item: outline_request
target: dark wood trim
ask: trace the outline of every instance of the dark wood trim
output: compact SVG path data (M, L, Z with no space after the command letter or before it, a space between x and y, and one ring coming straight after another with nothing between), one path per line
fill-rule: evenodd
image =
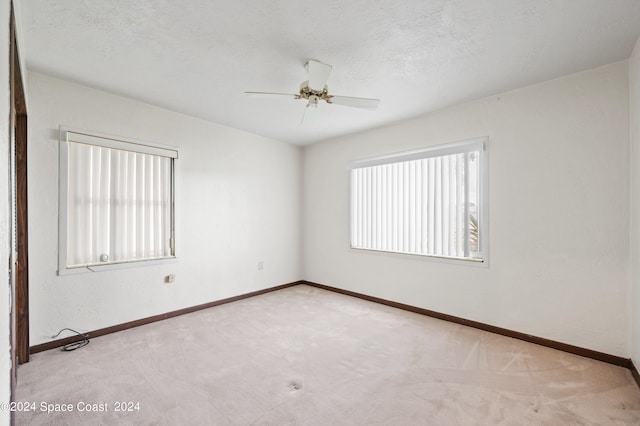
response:
M325 285L307 281L300 282L307 285L377 303L443 320L475 328L551 348L578 355L626 368L631 368L632 363L630 359L612 355L564 343L527 334L479 322L401 303L375 297L351 291Z
M634 379L639 388L640 386L640 374L637 369L635 363L630 358L629 363L629 368Z
M16 138L16 199L17 253L16 296L16 353L19 365L29 361L29 280L28 233L27 160L27 114L21 113L16 116L15 132Z
M13 58L13 73L12 78L14 82L14 103L15 113L18 115L27 115L26 98L24 89L22 72L20 64L19 53L17 42L17 36L15 32L15 25L13 31L12 40L15 47L12 54Z
M540 345L630 369L634 378L640 388L640 375L633 362L629 359L531 335L455 316L359 293L309 281L301 280L224 299L169 312L85 333L91 338L93 338L112 333L171 318L189 313L248 298L302 284L389 306L396 308L482 330ZM60 347L70 343L82 340L82 336L72 336L36 345L29 348L32 354Z
M28 142L26 105L24 103L24 94L22 90L22 79L17 54L16 56L16 80L17 94L23 95L16 97L23 99L18 103L15 127L16 207L17 266L16 281L16 353L19 365L29 361L29 289L28 226L27 163L27 146Z
M88 332L89 339L120 331L167 319L205 309L271 292L302 284L301 280L248 293L198 305L177 310L158 315L108 327ZM56 340L36 345L30 348L32 354L60 347L70 343L83 340L83 336L71 336L66 338Z

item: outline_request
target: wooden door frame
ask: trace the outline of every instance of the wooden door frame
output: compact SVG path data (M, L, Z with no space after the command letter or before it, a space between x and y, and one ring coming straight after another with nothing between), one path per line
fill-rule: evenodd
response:
M27 109L18 49L15 20L15 16L12 5L11 11L10 36L10 57L11 117L13 153L13 182L15 194L15 203L12 207L15 211L15 244L16 256L13 273L14 279L12 315L13 322L12 327L13 338L12 361L22 364L29 361L29 305L28 282L29 278L28 263L28 220L27 179Z

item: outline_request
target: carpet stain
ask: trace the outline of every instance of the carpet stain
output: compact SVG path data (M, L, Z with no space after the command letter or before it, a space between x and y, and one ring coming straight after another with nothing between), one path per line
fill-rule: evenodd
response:
M302 387L301 383L300 383L296 381L293 381L289 383L288 388L290 392L292 392L300 390Z

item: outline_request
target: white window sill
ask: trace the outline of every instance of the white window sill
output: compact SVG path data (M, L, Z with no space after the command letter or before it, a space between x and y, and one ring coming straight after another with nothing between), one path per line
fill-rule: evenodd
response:
M455 257L421 254L408 252L381 250L360 248L356 247L350 247L350 251L357 253L362 253L385 256L383 255L402 257L406 258L410 257L424 260L450 264L454 264L488 268L489 264L487 258L473 258Z
M95 272L141 267L148 266L155 266L164 264L175 263L178 261L178 257L167 257L169 258L164 258L125 262L119 263L99 264L68 268L60 268L57 272L58 276Z

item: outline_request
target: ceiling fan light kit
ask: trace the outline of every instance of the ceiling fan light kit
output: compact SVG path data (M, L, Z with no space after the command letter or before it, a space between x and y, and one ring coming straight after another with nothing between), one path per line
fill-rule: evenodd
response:
M308 101L302 121L304 123L308 121L309 111L317 109L319 101L322 100L330 104L336 104L351 107L370 110L375 110L378 106L381 100L377 99L353 97L330 95L326 83L332 70L332 66L314 60L310 60L304 65L309 75L309 79L300 85L300 89L298 94L289 94L265 92L245 92L246 95L253 98L283 98L304 99Z

